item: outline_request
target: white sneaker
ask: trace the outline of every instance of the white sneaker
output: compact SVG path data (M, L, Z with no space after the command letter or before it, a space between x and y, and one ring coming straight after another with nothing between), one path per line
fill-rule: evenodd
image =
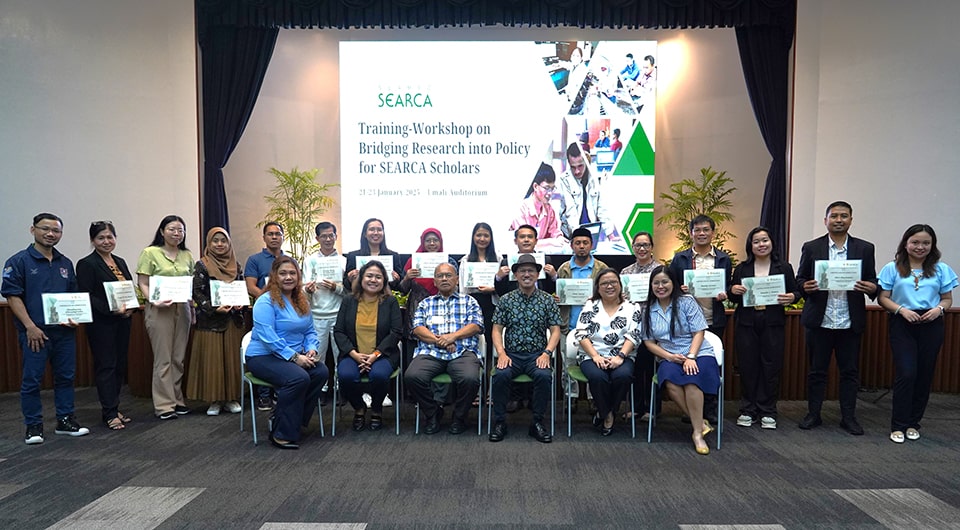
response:
M394 404L390 398L388 397L390 396L385 396L383 403L384 408L385 407L392 407Z
M920 437L920 433L917 429L913 428L908 428L905 435L907 440L918 440Z
M325 393L329 391L329 387L328 384L324 384L324 385L321 390L321 392Z
M753 425L754 421L752 417L748 415L742 414L737 419L737 425L744 427L749 427Z
M776 419L772 417L765 416L761 418L761 429L777 429L777 424Z
M230 413L234 414L243 412L239 403L235 401L229 401L225 403L224 408Z
M372 406L372 398L369 393L365 393L362 395L362 399L365 404L368 408Z
M217 402L212 402L206 412L207 416L216 416L220 414L221 409L221 405Z

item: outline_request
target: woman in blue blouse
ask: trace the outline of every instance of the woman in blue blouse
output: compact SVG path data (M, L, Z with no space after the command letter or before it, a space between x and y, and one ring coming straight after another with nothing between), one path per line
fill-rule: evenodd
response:
M299 269L293 259L282 255L273 262L268 282L268 290L256 300L253 310L254 323L251 340L245 354L246 366L255 376L276 386L278 400L274 412L270 441L274 446L284 449L298 449L301 428L309 422L329 372L317 355L318 339L312 320L307 297L303 291Z
M920 425L928 400L939 351L944 340L944 313L952 304L952 290L958 286L958 275L947 265L939 261L941 253L937 247L937 237L932 227L924 224L915 224L906 230L899 244L893 261L885 265L879 274L880 294L877 302L890 313L888 330L895 368L891 429L890 440L896 443L903 443L905 439L916 440L920 438Z
M651 353L661 358L657 373L660 386L666 386L668 396L678 404L684 414L690 417L693 428L693 440L697 453L705 455L710 451L703 437L714 429L703 419L703 399L704 391L715 393L719 386L719 374L712 347L704 339L704 332L708 326L698 303L692 296L683 294L679 287L681 282L670 269L660 266L652 271L648 299L648 308L644 315L644 343Z
M625 301L620 276L614 269L606 268L595 277L593 294L581 311L574 334L579 345L578 360L582 372L587 377L597 410L594 423L604 437L613 433L614 415L626 395L632 380L634 368L634 351L639 340L636 333L641 317L639 306Z

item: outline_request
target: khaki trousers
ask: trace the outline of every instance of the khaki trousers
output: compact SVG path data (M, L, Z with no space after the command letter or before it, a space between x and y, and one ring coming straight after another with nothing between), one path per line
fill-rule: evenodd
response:
M189 309L185 303L176 303L169 307L157 307L148 303L145 310L145 324L153 352L154 361L153 365L152 396L156 415L172 411L176 405L185 406L181 385L184 369L183 365L191 326L191 317Z

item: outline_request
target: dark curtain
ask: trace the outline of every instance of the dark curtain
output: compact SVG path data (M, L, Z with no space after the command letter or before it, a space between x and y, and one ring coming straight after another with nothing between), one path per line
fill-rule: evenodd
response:
M793 37L793 26L754 26L736 29L736 33L743 72L752 106L763 138L772 159L767 176L761 212L760 224L771 230L770 236L782 258L786 259L788 226L786 164L788 112L788 79L789 55Z
M278 28L242 28L226 26L205 27L200 40L202 59L202 87L204 158L203 234L216 225L229 230L229 219L224 186L223 168L240 139L255 105L279 32Z

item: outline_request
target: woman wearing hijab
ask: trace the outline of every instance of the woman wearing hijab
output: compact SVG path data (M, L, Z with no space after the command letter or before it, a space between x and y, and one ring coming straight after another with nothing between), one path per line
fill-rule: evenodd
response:
M192 344L189 375L186 391L187 398L210 403L207 414L211 416L218 415L223 408L232 414L242 412L238 402L240 387L240 367L239 354L242 337L244 333L242 306L235 307L215 305L217 301L211 300L210 280L217 280L225 282L244 281L242 270L235 256L230 238L225 229L216 226L208 231L202 259L196 263L194 270L193 299L196 306L196 322Z

